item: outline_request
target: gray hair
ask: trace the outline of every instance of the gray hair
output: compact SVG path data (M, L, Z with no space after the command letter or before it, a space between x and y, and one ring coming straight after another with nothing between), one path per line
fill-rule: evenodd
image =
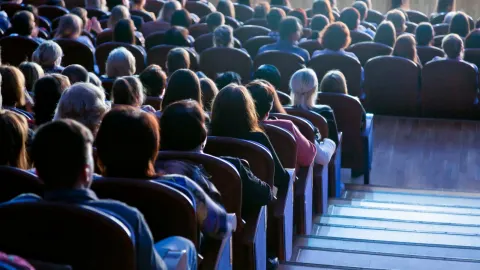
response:
M136 60L132 53L124 47L120 47L111 51L107 59L106 66L106 74L108 77L113 78L124 76L130 76L134 74L136 70Z
M106 0L85 0L85 8L95 9L99 9L104 11L108 11L106 4Z
M33 52L32 57L32 61L38 64L43 67L60 66L63 55L63 52L60 46L55 42L50 40L44 42Z
M310 109L315 105L316 99L316 95L318 88L318 80L315 71L306 67L295 72L292 76L290 80L289 84L291 91L291 96L293 100L293 104L301 107L305 109Z
M227 25L221 25L216 28L213 33L213 41L214 47L229 47L233 48L234 46L233 28L231 26Z

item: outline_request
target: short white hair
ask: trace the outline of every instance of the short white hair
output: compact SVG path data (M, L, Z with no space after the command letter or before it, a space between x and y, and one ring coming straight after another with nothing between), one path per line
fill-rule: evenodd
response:
M90 83L77 83L64 91L58 103L53 120L65 119L66 118L75 120L83 124L91 130L93 134L96 134L104 114L108 112L110 108L110 104L106 102L105 94L102 89Z
M44 42L33 52L32 57L32 61L38 64L43 67L47 67L60 66L63 55L63 52L60 46L55 42L50 40Z
M220 25L214 30L213 35L213 41L214 47L234 47L234 44L233 29L231 26L227 25Z
M111 51L107 59L106 66L106 75L111 78L113 78L125 76L129 76L133 75L136 71L136 60L132 53L124 47L120 47Z
M315 104L316 100L316 96L318 89L318 80L315 71L306 67L295 72L292 76L289 83L290 88L291 92L291 96L293 100L293 105L299 106L305 109L311 109Z

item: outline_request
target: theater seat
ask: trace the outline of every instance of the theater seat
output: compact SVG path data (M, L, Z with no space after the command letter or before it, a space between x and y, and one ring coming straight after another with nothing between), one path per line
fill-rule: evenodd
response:
M366 21L372 23L379 25L385 18L383 14L380 12L375 10L369 9L368 12L367 16Z
M63 265L68 265L75 269L85 269L98 270L110 269L127 270L136 269L135 246L132 238L132 233L122 221L114 216L106 214L90 207L67 204L39 202L31 203L17 203L0 205L0 215L3 219L0 223L0 250L21 256L25 258Z
M433 25L434 25L438 24L443 23L444 19L446 15L446 13L440 13L436 15L431 17L430 19L430 23Z
M471 63L475 64L478 68L480 65L480 49L465 49L464 56L464 60Z
M266 36L269 34L270 30L267 28L259 26L250 25L246 25L238 28L234 30L234 36L242 43L246 42L248 40L253 37L260 36Z
M258 51L262 46L274 43L277 41L273 38L268 36L257 36L249 39L245 42L243 44L243 48L245 48L249 54L252 59L254 59L258 52Z
M92 49L83 43L72 39L55 39L54 41L61 47L63 52L62 65L66 67L67 66L73 64L78 64L86 68L89 72L94 72L94 68L95 58Z
M351 45L356 44L362 42L369 42L373 41L373 38L369 35L363 32L352 30L351 32L350 30L351 41Z
M444 53L442 49L436 47L430 46L417 46L417 54L423 66L427 63L432 60L436 57L444 57Z
M105 74L106 62L108 58L109 53L115 49L120 47L124 47L133 54L136 60L136 74L140 73L145 69L146 65L146 55L139 49L135 46L130 44L117 42L107 42L97 47L95 53L96 62L99 68L100 74Z
M415 10L406 10L405 12L407 13L409 21L410 21L416 24L419 24L423 22L429 22L429 18L423 13L419 11Z
M178 47L179 46L169 45L158 45L148 50L147 57L147 65L156 64L163 68L162 69L166 70L166 63L168 54L171 49ZM194 71L198 70L199 60L198 54L189 48L185 48L189 54L190 58L190 69Z
M388 55L392 53L393 49L385 44L373 42L359 42L361 43L354 44L347 48L347 51L354 53L358 58L362 66L366 66L365 65L369 59L379 56Z
M49 5L44 5L37 7L38 11L38 15L46 18L52 21L57 18L61 17L64 15L69 14L69 11L65 8L59 6Z
M234 4L235 10L236 19L242 22L245 22L253 17L254 11L252 8L246 5L236 3Z
M406 24L407 27L405 31L407 33L415 34L416 30L416 29L418 26L417 24L409 21L407 21Z
M446 23L439 23L441 24L437 24L433 25L435 35L445 35L449 34L449 29L450 25Z
M246 25L255 25L264 27L268 28L268 24L266 20L267 19L263 19L253 18L249 20L248 20L243 24Z
M24 193L33 193L39 195L43 195L43 183L38 179L36 175L30 173L13 167L7 166L0 166L0 203L5 202L12 199L17 196Z
M164 1L158 0L147 0L145 5L145 9L150 12L152 12L155 14L159 14L159 13L163 7L163 6L165 3Z
M252 69L252 61L249 55L245 52L239 49L235 48L222 48L210 48L202 52L200 56L200 70L204 72L208 77L214 80L220 72L221 73L231 71L238 73L241 77L243 82L246 83L250 81Z
M24 61L30 61L33 53L38 47L39 43L32 39L26 37L18 36L8 36L1 39L0 38L1 55L1 59L3 64L9 64L15 66L17 66Z
M317 50L322 50L323 48L321 44L318 40L307 40L298 44L299 47L304 49L308 51L310 55L314 55L312 54Z
M196 14L196 15L201 18L206 16L215 11L216 10L213 10L206 4L202 2L198 1L186 1L185 8L188 12Z
M144 11L136 10L130 10L130 14L136 16L141 17L143 19L144 23L154 21L154 19L150 13Z
M200 23L192 25L188 28L189 33L192 37L196 39L202 35L206 34L210 32L206 23Z

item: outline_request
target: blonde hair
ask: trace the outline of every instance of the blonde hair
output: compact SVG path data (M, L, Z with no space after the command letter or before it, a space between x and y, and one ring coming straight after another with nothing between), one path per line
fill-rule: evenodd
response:
M25 86L27 91L32 91L34 87L34 85L36 81L44 76L44 71L40 65L36 63L32 62L22 62L19 66L19 68L24 75L25 79Z
M318 88L318 80L315 71L306 67L295 72L292 76L289 83L290 88L291 92L291 96L293 100L293 105L300 106L301 108L308 109L312 108L315 105L316 95Z
M346 79L344 75L341 71L337 70L332 70L328 72L327 72L323 78L320 84L320 92L339 93L344 94L348 94Z
M77 83L64 91L58 103L53 120L65 119L66 118L76 120L83 124L91 130L93 134L96 134L104 114L109 111L110 105L105 102L105 94L103 90L93 84L87 83Z
M229 47L233 48L234 46L233 29L231 26L227 25L220 25L214 30L213 35L213 41L214 47Z
M105 0L85 0L85 8L95 9L99 9L103 11L108 11Z
M82 25L83 23L80 17L76 15L70 14L61 17L60 20L56 35L56 38L76 38L80 36L82 32Z
M132 53L122 46L111 51L107 59L106 66L106 75L111 78L119 77L124 76L130 76L134 74L136 70L136 60Z
M170 23L171 15L177 10L181 10L182 9L182 5L177 1L169 1L165 3L165 4L159 12L158 17L158 18ZM170 18L166 18L167 14L170 16Z
M32 57L32 61L38 64L43 67L49 67L60 66L63 55L63 52L60 46L55 42L50 40L44 42L33 52Z
M111 10L111 14L108 21L108 28L112 29L115 27L116 23L122 19L130 19L130 13L127 7L122 5L117 5Z

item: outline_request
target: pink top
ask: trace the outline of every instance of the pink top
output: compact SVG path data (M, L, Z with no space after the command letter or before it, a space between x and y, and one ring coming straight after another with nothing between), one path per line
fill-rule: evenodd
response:
M297 165L303 167L310 166L314 160L316 155L316 149L315 145L306 138L301 133L297 127L289 120L277 119L279 120L263 120L264 123L273 125L284 129L288 131L293 135L296 140L297 144Z

